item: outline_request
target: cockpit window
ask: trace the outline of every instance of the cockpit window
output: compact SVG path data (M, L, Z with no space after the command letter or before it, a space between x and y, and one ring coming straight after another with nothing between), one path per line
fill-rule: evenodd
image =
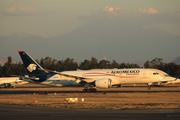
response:
M158 75L158 73L156 72L154 73L152 74L154 75Z
M163 75L166 77L170 77L170 75L166 74Z

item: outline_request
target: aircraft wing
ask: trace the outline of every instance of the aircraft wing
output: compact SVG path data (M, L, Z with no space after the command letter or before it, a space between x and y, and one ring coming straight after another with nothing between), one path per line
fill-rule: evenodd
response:
M94 79L90 78L89 78L78 76L73 75L65 74L61 72L52 71L54 72L62 76L63 76L76 79L76 80L80 80L81 82L85 82L89 83L94 82Z
M79 81L90 83L94 81L95 80L91 78L79 77L81 76L76 76L65 74L60 73L58 74L66 77L68 77L73 78L77 80L81 80Z

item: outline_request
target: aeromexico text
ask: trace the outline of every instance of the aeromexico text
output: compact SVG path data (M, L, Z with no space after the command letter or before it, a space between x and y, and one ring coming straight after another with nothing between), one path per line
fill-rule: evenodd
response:
M120 74L124 73L129 74L136 74L140 73L140 70L123 70L119 71L115 70L117 71L111 71L111 74Z

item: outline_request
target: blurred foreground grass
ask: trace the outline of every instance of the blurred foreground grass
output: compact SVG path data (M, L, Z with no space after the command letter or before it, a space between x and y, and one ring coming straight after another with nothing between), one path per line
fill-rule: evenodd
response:
M103 92L101 93L62 93L42 94L7 94L9 95L5 94L0 95L0 104L14 104L18 105L37 106L53 107L60 108L92 108L113 109L143 109L164 108L180 108L180 94L177 92L172 92L142 93L108 93L104 94ZM65 101L65 98L78 98L78 102L69 102ZM83 98L85 99L82 103L81 99Z

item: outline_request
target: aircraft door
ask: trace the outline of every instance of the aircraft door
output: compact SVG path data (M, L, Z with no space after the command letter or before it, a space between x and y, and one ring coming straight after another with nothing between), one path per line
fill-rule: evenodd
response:
M121 83L120 81L121 84L125 84L127 80L128 79L124 76L126 75L120 74L119 73L120 79Z

